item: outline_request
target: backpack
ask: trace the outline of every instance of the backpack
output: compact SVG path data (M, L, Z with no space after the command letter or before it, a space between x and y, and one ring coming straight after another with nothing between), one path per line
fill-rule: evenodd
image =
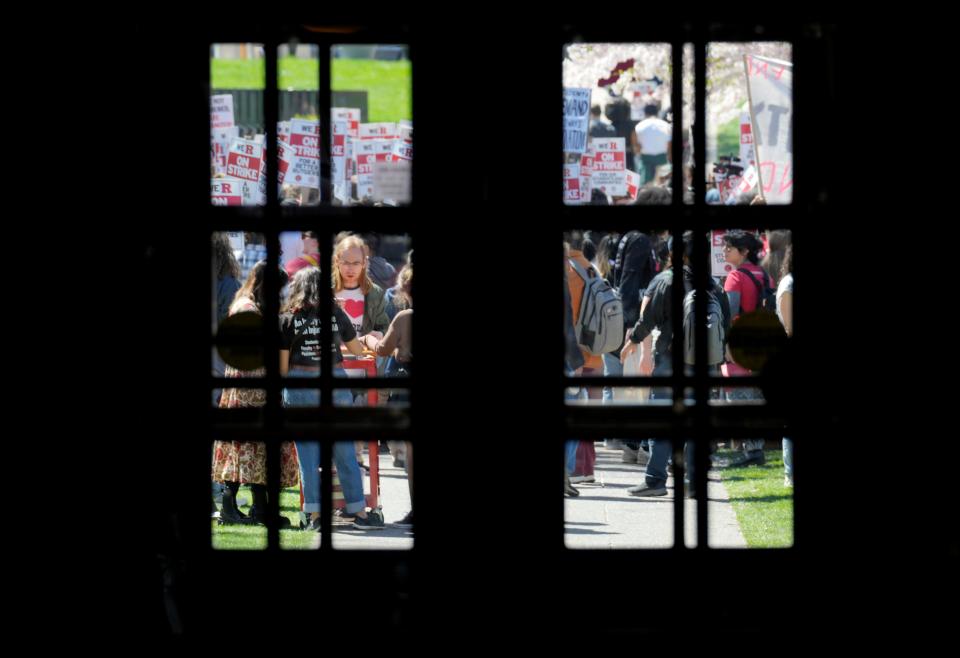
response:
M721 304L714 291L707 290L706 325L707 347L707 365L716 365L724 362L725 353L724 348L726 339L723 312ZM684 363L693 366L695 347L695 331L694 310L695 290L690 290L685 295L683 301Z
M776 291L768 285L769 280L767 274L763 272L763 283L762 285L750 271L740 266L737 271L744 273L758 288L758 300L757 307L753 310L757 312L761 311L776 314Z
M638 321L642 294L656 273L656 257L649 236L639 231L630 231L623 235L618 245L616 260L611 283L617 291L623 303L623 311L625 326L631 326Z
M619 297L607 281L591 268L589 273L573 259L569 259L570 264L584 282L584 289L574 326L577 342L593 355L600 355L616 350L622 345L624 335L623 306Z

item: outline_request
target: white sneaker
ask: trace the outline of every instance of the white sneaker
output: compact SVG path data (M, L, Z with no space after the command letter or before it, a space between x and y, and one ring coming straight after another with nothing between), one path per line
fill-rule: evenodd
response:
M636 464L640 465L647 465L649 461L649 454L641 448L637 452Z
M570 482L574 484L579 483L594 483L596 478L592 475L577 475L575 476L570 476L569 478Z
M793 479L791 476L785 476L784 483L784 487L790 488L794 488Z
M637 453L643 450L635 451L625 445L623 447L622 463L627 463L632 464L637 463L638 455Z

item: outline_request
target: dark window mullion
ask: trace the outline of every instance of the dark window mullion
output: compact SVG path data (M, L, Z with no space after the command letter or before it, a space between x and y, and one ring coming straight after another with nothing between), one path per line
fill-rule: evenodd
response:
M266 175L267 179L263 234L267 242L267 267L264 284L267 291L264 302L263 314L264 322L264 363L266 368L267 392L264 429L266 437L267 459L267 507L268 551L279 551L279 534L278 519L281 488L280 465L280 441L270 436L270 431L282 428L280 396L279 352L280 348L279 315L280 268L279 237L276 227L280 225L277 190L277 138L276 129L279 115L278 70L278 42L274 39L265 39L264 44L265 74L264 105Z
M323 418L333 418L333 352L340 347L333 344L332 320L333 316L332 271L334 233L330 231L332 217L326 217L323 228L315 227L320 237L320 267L323 278L330 287L330 293L322 296L320 301L321 317L321 406ZM318 41L319 60L318 73L318 87L319 93L318 106L321 147L321 201L318 211L331 207L333 192L330 155L332 126L331 120L332 96L331 43L329 37L320 37ZM334 441L328 435L321 437L321 479L320 504L321 552L332 552L332 515L333 509L332 486L332 473Z
M671 147L673 197L671 209L673 216L670 226L673 243L672 263L674 267L674 283L672 291L673 316L673 374L674 378L673 403L684 405L684 391L682 311L683 287L682 234L684 227L679 223L685 213L683 202L683 139L682 135L683 115L682 97L683 85L683 52L684 40L676 34L672 46L672 61L671 102L673 114L673 132ZM682 550L685 546L685 502L682 486L685 463L683 458L684 442L682 438L672 441L674 472L674 550Z
M701 231L697 230L694 235L693 268L695 289L700 290L696 295L695 306L695 382L694 433L697 438L694 455L697 520L697 549L702 551L708 549L707 468L709 445L709 388L706 363L707 352L705 327L706 309L706 286L708 273L709 253L706 242L702 239ZM694 134L694 212L698 215L705 209L706 179L706 34L701 30L694 41L694 115L696 122Z

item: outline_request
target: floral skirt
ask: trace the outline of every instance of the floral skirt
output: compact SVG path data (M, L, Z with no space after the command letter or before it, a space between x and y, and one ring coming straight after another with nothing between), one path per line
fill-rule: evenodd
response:
M266 444L261 442L215 441L213 451L212 478L218 482L237 482L243 484L267 484L266 461ZM266 401L265 391L261 389L247 389L225 388L220 401L220 408L264 407ZM299 482L299 464L294 442L283 442L280 449L281 483L282 488L297 486ZM225 372L226 378L262 377L265 371L239 371L227 365Z
M261 442L215 441L214 446L212 479L219 482L237 482L241 484L267 484L266 461L266 444ZM280 452L281 488L299 486L299 464L294 442L282 442Z

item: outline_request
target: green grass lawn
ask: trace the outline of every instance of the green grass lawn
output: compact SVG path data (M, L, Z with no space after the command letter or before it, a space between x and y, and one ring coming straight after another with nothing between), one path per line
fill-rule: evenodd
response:
M215 549L224 550L264 550L267 546L267 528L262 526L220 525L212 521L212 544ZM318 534L314 532L307 532L296 530L280 530L280 547L286 549L310 549L317 540ZM290 519L294 528L298 527L300 517L299 512L299 491L295 488L289 488L282 491L280 499L280 513ZM247 486L240 488L240 497L252 501L252 494ZM249 513L249 505L240 508L245 513Z
M412 120L411 62L407 61L389 61L342 59L333 59L332 64L332 91L367 90L369 97L369 122L396 122L402 119ZM211 63L211 89L265 89L265 69L263 60L233 60L213 59ZM280 89L300 91L318 91L319 60L284 57L279 60L278 85Z
M781 450L765 450L766 462L763 466L751 466L743 468L722 468L717 470L721 477L734 507L741 530L749 548L775 548L793 546L793 490L784 486L784 474ZM717 455L728 460L740 454L729 450L719 450Z

